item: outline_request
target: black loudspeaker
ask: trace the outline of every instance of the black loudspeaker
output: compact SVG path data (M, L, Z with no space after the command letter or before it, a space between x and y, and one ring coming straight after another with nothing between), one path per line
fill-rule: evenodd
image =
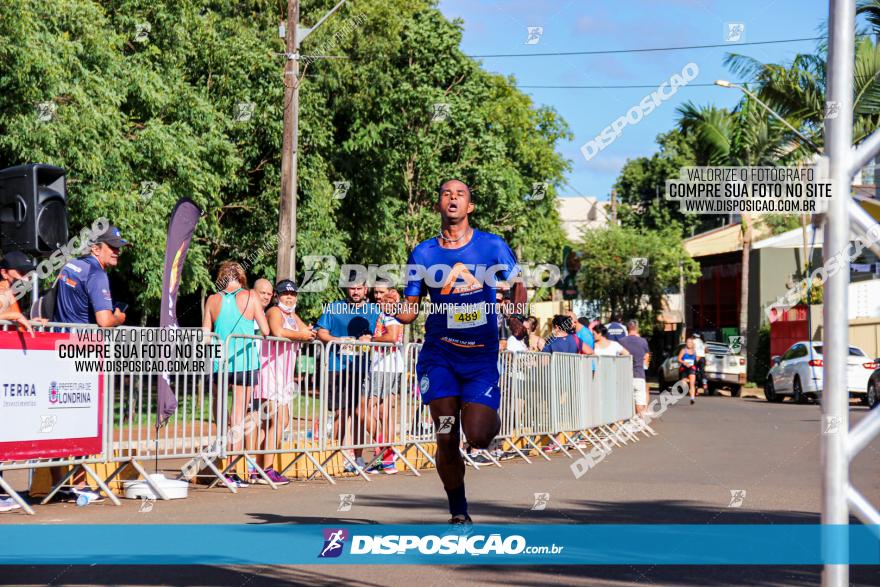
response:
M0 250L16 249L31 254L52 253L68 241L68 223L66 177L64 169L44 164L27 164L0 170Z

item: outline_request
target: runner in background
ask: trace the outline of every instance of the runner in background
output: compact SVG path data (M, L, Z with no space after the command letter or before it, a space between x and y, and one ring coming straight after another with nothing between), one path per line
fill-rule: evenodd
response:
M680 379L687 382L689 391L691 405L695 404L696 355L695 346L693 337L688 337L685 345L678 354L679 370Z

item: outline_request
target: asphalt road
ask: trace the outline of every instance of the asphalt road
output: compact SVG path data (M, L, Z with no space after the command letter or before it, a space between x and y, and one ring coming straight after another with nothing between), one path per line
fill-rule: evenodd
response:
M617 449L580 479L574 479L568 458L557 455L549 462L539 458L530 463L505 461L502 468L488 467L467 473L468 497L475 523L638 523L642 524L819 523L820 502L820 409L817 405L771 404L757 398L700 397L692 407L685 400L670 408L660 421L653 424L659 435ZM492 585L609 585L640 584L729 585L819 585L819 567L630 567L565 566L551 567L401 566L339 566L329 567L112 567L0 567L0 584L43 585L131 584L136 585L264 585L275 584L346 585L441 585L481 583ZM410 475L382 476L369 483L359 479L341 480L335 488L322 481L296 483L275 491L263 486L248 487L235 496L221 489L193 491L189 500L155 503L151 512L139 512L139 503L127 502L118 508L106 503L80 508L65 503L39 507L36 519L21 515L0 515L0 523L241 523L270 524L313 523L442 523L447 519L445 498L435 472L427 471L419 478ZM874 504L880 503L880 441L875 441L856 459L853 481ZM852 567L851 583L880 586L880 567ZM356 496L350 512L338 512L341 492ZM546 510L534 511L535 493L551 494ZM730 507L733 490L745 491L741 505ZM855 422L867 412L854 404L850 416Z

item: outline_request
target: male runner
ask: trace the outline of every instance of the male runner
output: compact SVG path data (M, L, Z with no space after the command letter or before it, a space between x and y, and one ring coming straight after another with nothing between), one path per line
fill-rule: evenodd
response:
M465 465L460 452L460 427L472 447L487 449L499 431L501 423L497 412L500 401L498 358L499 345L495 290L518 273L516 258L508 246L499 236L472 229L467 218L474 210L469 187L459 180L448 180L440 186L437 208L441 217L440 234L417 245L409 257L404 311L396 316L399 321L408 325L417 317L421 298L427 288L432 304L444 304L445 312L432 311L427 318L425 340L418 359L417 374L423 402L429 406L437 435L437 468L448 497L452 524L470 524L464 486ZM512 301L517 305L525 303L525 288L519 280L513 287Z

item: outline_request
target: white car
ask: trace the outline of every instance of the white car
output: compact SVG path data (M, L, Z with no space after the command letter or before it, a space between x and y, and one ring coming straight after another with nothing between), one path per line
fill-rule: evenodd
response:
M728 345L716 342L706 342L706 356L705 374L708 384L708 393L713 394L718 387L727 387L730 391L732 397L738 397L742 387L746 382L746 357L733 353ZM679 380L679 369L678 354L685 345L678 345L674 352L663 361L658 370L658 383L661 391L669 387Z
M802 341L794 344L781 356L773 356L772 361L773 365L768 373L764 391L767 400L773 402L782 401L785 396L791 396L795 402L801 403L811 396L818 398L821 394L823 383L823 343L818 341ZM871 359L859 347L849 346L847 387L851 396L865 395L871 374L877 367L877 363Z

